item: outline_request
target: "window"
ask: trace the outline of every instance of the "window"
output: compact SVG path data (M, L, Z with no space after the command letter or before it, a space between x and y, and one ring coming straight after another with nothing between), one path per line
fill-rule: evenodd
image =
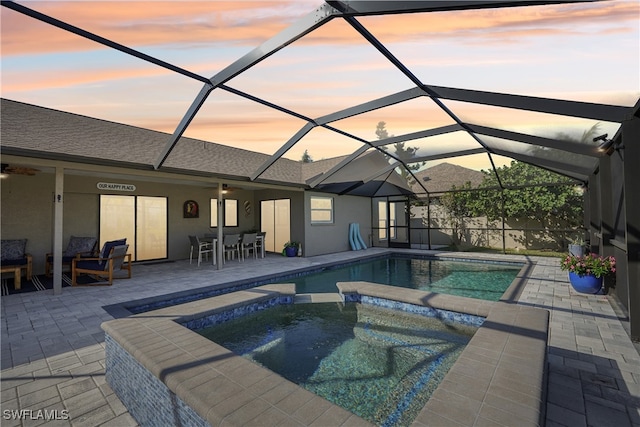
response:
M234 199L224 199L224 208L223 212L224 218L224 226L229 227L238 227L238 201ZM217 199L210 199L210 227L214 228L217 227L217 216L218 206Z
M313 196L310 198L311 214L311 224L333 223L333 198L329 197L319 197Z
M224 214L224 225L228 227L238 227L238 201L233 199L225 199Z

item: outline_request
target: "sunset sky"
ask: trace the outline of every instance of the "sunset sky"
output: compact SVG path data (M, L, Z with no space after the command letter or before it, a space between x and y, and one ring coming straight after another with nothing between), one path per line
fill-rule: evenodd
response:
M369 17L356 18L425 84L620 105L633 105L640 95L640 1L635 0ZM172 133L202 87L202 83L63 31L3 7L1 12L2 97L117 122ZM221 2L215 1L181 2L17 1L25 6L208 78L319 6L321 1L300 0L284 2L248 1ZM230 86L314 119L363 102L412 88L413 84L342 19L335 19L226 83ZM306 122L223 91L215 89L184 135L272 155ZM398 135L453 123L449 117L425 97L334 123L335 127L368 140L375 140L376 123L385 121L389 134ZM546 136L562 132L578 135L597 122L450 102L446 105L466 122ZM361 143L317 127L286 154L298 160L306 149L315 160L352 153ZM423 155L478 146L466 134L454 134L427 141L411 142ZM486 154L459 160L474 168L487 168ZM598 123L602 132L615 132L615 125Z

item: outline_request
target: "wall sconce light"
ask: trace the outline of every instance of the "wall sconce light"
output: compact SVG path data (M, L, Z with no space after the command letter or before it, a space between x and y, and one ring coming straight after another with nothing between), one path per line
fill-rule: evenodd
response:
M614 139L607 139L608 134L604 134L597 137L593 138L593 142L597 142L602 141L598 147L598 151L602 153L606 153L607 155L611 155L615 150L624 149L623 145L619 143L615 143Z

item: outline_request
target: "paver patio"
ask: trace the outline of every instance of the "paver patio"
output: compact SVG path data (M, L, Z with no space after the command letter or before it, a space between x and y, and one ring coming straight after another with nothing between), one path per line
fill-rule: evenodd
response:
M373 248L365 251L350 252L307 258L285 258L274 255L241 263L229 261L221 271L209 265L196 266L184 261L134 266L132 279L117 280L112 287L90 287L64 288L62 295L54 296L50 290L2 297L2 426L24 425L127 426L137 424L104 380L104 334L99 325L118 313L104 308L129 301L200 288L232 281L388 252L384 249ZM549 371L547 401L547 426L640 426L640 355L625 330L624 320L619 319L606 296L580 295L570 289L565 273L560 270L558 260L553 258L530 257L536 263L519 299L520 304L548 309L551 313L548 354ZM457 257L492 258L496 255L437 252L441 255L453 255ZM522 256L501 256L510 260L525 260ZM53 415L63 419L48 421L44 417Z

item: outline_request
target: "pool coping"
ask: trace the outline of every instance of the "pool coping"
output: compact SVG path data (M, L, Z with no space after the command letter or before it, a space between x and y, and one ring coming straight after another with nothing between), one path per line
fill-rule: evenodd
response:
M134 300L107 306L103 308L115 318L123 317L155 310L169 306L171 300L178 304L182 304L227 293L263 285L275 280L281 283L286 283L290 278L325 270L356 264L367 261L395 256L405 258L417 257L421 259L460 262L489 263L517 265L523 264L519 273L500 299L502 301L516 302L525 286L529 272L535 267L536 262L529 260L505 260L496 256L490 256L479 259L472 256L431 253L396 251L390 249L385 252L367 255L346 261L337 261L299 268L252 278L244 279L161 295Z
M229 293L109 321L102 324L107 344L107 356L113 351L111 342L120 347L167 388L176 407L170 409L174 417L182 409L182 401L210 425L241 425L253 423L263 425L370 425L370 423L283 378L267 369L263 368L186 328L181 323L282 296L295 297L295 284L272 284ZM356 294L485 317L484 322L412 425L476 425L488 420L524 426L538 426L544 423L546 394L546 351L549 314L547 310L520 306L502 301L492 302L364 282L339 282L341 295ZM126 405L126 399L111 372L107 361L106 379ZM134 410L128 408L134 417L145 417Z

